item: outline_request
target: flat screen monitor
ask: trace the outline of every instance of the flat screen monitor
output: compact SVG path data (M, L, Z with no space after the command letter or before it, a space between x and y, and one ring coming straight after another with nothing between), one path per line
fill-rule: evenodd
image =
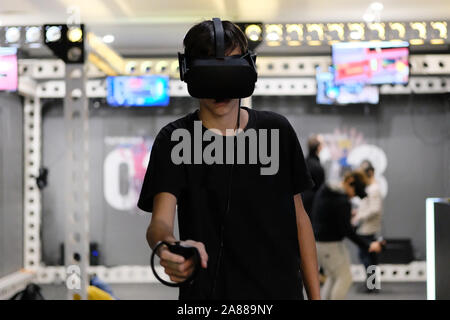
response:
M387 84L404 84L408 83L409 77L409 44L406 42L390 42L384 41L382 42L357 42L337 43L332 46L332 58L335 71L335 83L339 85L342 84L348 84L359 83L376 85Z
M167 76L152 75L148 76L116 76L107 78L107 101L110 106L134 106L139 107L162 106L167 106L169 103L169 80Z
M331 67L326 71L321 71L320 66L316 70L317 93L316 98L317 104L334 105L359 104L363 104L367 103L372 104L378 104L379 100L379 88L376 86L368 85L357 83L342 85L336 85L334 79L335 73L333 68Z
M17 91L18 85L18 70L17 49L9 47L0 47L0 91Z

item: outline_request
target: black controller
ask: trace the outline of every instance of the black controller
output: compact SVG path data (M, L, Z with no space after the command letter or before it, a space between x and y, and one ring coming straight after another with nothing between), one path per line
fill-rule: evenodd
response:
M151 267L154 274L157 279L162 283L168 286L173 287L179 287L184 285L189 284L193 281L197 274L200 267L200 256L197 248L189 246L184 246L179 243L181 242L176 242L173 244L163 241L162 241L157 244L152 253L151 258ZM154 257L157 251L162 245L166 245L169 251L175 254L182 256L186 259L191 259L189 258L194 257L194 263L195 265L194 270L190 277L188 277L185 281L177 283L168 282L162 279L157 273L154 267Z

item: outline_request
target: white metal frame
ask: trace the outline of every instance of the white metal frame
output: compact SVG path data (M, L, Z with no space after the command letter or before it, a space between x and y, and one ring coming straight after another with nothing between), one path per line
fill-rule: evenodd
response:
M62 61L53 59L44 60L28 59L19 61L19 93L25 97L24 108L24 267L35 274L38 283L58 283L66 278L64 267L51 267L43 265L40 254L41 242L39 233L41 221L41 196L35 182L41 162L41 98L65 98L65 65ZM258 57L257 62L259 77L253 96L263 96L280 95L293 96L316 95L315 70L317 66L327 68L332 60L328 57L318 57ZM381 94L437 93L450 92L450 55L411 55L411 77L408 85L383 85L380 89ZM186 84L178 80L177 60L173 58L152 59L127 59L128 66L134 66L136 74L166 74L173 78L170 82L170 95L174 97L188 96ZM109 268L104 266L89 266L89 273L96 273L104 280L110 283L143 283L156 281L148 266L122 266ZM414 262L408 265L381 265L382 281L426 281L426 262ZM104 98L106 94L105 74L91 64L87 64L87 72L86 94L88 98ZM365 277L363 267L355 264L352 268L354 281L364 281ZM155 66L146 70L144 66ZM4 289L0 281L0 290Z

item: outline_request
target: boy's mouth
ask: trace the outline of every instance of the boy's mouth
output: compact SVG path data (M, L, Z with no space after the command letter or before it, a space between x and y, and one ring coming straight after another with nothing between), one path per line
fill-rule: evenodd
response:
M232 100L230 99L220 98L222 99L214 99L214 100L216 104L224 103L228 103Z

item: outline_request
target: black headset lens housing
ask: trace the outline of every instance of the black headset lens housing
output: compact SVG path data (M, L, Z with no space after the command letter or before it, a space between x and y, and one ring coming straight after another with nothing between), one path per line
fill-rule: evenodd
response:
M178 52L180 76L180 79L187 83L189 94L195 98L222 99L236 99L248 97L252 95L254 91L257 78L256 63L256 55L249 51L246 52L241 55L225 56L225 51L224 32L222 22L219 18L213 18L215 41L215 57L190 57Z

